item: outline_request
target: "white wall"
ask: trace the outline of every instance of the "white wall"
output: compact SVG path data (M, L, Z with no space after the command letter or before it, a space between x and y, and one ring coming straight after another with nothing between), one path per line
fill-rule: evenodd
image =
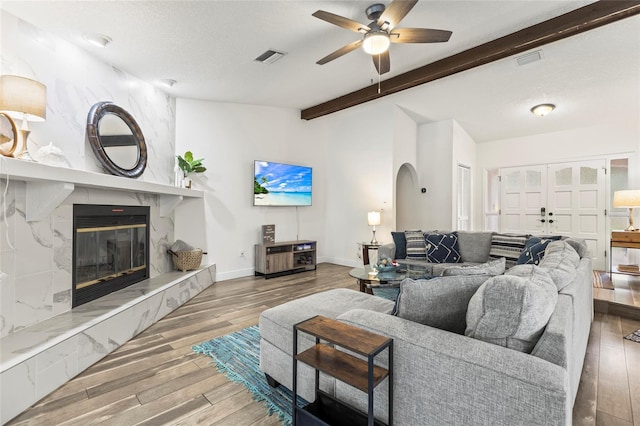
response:
M402 109L394 106L393 170L394 184L392 190L395 203L393 213L394 219L392 229L414 229L413 219L409 213L418 209L419 203L419 190L417 178L414 174L417 166L417 143L418 127L416 122Z
M452 131L453 135L452 140L453 144L452 149L452 183L451 187L452 197L452 229L455 229L457 222L457 203L458 181L458 165L469 166L471 174L471 194L480 192L481 185L476 184L481 180L474 179L475 166L476 160L476 143L461 125L457 121L453 120ZM474 222L474 211L476 210L472 198L471 213L471 229L478 229L479 223Z
M419 211L421 223L420 230L433 230L437 229L448 230L452 228L451 220L452 206L455 199L451 190L451 183L453 155L453 120L445 120L437 122L420 125L418 136L418 163L417 170L419 178L419 186L427 188L427 193L421 196L421 207Z
M327 260L340 264L354 266L362 264L357 257L357 243L372 240L372 229L367 224L367 211L381 210L381 225L376 227L376 237L381 243L391 242L390 231L394 229L393 198L392 186L394 182L393 169L393 105L389 102L372 102L315 120L324 126L325 133L327 178L326 192L326 236Z
M457 168L459 164L474 168L476 159L475 143L465 130L454 120L450 119L420 125L418 136L418 164L417 169L421 188L426 186L427 194L415 194L421 200L419 212L422 230L446 230L455 229L457 222ZM473 179L471 188L475 188Z
M195 188L206 190L204 202L192 201L176 211L176 237L208 251L207 262L217 264L217 279L221 280L253 274L254 260L254 245L260 242L261 225L275 223L276 241L303 239L317 240L319 259L329 253L325 240L326 148L322 126L300 120L300 111L287 109L182 99L177 99L176 152L181 154L190 149L196 158L203 158L207 171L194 177ZM307 207L253 207L253 174L254 160L272 161L311 166L313 170L313 206Z

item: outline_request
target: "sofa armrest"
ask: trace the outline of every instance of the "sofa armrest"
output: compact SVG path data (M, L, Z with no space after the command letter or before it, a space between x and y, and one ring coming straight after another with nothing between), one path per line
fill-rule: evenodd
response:
M523 425L552 424L563 425L572 423L568 373L562 367L524 353L416 323L393 316L355 308L338 317L341 321L394 338L394 423L430 425L452 424ZM337 380L336 396L366 412L366 395ZM375 389L375 414L380 420L387 421L388 383L384 382ZM386 352L377 357L383 365L387 365Z

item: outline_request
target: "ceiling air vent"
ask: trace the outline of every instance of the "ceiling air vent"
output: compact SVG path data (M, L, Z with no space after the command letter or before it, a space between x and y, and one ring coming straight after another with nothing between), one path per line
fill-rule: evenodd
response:
M535 62L540 60L543 59L542 50L537 50L517 57L515 59L518 65L521 66Z
M257 61L261 62L265 64L271 64L283 57L285 53L272 50L268 50L256 58L254 59Z

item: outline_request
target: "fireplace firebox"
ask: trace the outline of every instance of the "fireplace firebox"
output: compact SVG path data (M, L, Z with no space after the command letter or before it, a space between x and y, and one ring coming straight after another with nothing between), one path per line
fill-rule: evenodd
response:
M76 204L73 208L73 276L72 307L78 306L143 280L149 278L149 207L141 206L88 205Z

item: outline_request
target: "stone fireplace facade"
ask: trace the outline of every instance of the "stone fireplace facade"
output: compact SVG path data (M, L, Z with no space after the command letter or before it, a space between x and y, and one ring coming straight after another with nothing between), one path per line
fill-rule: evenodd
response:
M9 184L3 179L0 183L7 191L1 206L2 212L0 219L0 294L0 338L73 309L72 307L73 204L105 204L143 206L150 206L149 265L149 275L153 277L172 270L171 260L166 253L167 245L174 241L173 228L173 215L160 217L158 196L124 191L83 188L76 188L66 200L52 212L50 216L42 220L30 222L26 221L26 182L9 180Z

